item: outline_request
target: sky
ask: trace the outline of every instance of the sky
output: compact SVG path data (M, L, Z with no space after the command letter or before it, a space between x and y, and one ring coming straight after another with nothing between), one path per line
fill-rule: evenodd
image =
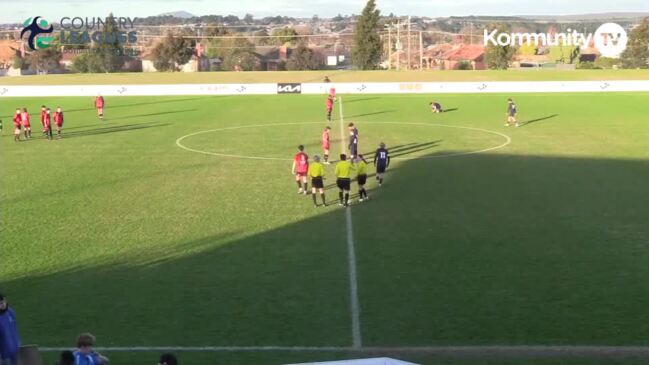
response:
M111 11L117 16L132 17L144 17L174 11L186 11L195 15L226 15L230 14L241 16L250 13L257 17L273 15L283 15L297 17L310 17L315 14L325 18L339 14L359 14L365 4L366 0L147 0L141 1L127 0L0 0L0 23L17 23L29 17L39 15L57 23L63 16L104 17ZM457 16L470 15L559 15L610 12L649 12L649 0L475 0L377 0L377 6L383 14L414 15L436 17L453 15Z

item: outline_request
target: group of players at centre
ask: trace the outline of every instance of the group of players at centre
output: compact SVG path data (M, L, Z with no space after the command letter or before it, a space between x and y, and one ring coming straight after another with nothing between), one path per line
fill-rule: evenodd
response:
M309 194L308 179L311 179L311 194L314 206L318 207L326 206L324 179L325 175L324 165L330 164L329 160L330 138L330 127L326 126L322 134L323 159L318 155L313 156L313 162L309 162L309 157L305 151L303 145L298 145L298 151L293 159L292 170L298 189L298 194ZM358 188L359 202L369 199L365 186L367 179L367 162L362 154L358 153L359 132L354 123L348 123L349 135L348 154L340 154L340 158L335 167L336 184L339 190L339 205L349 207L352 176L355 171ZM385 145L382 141L374 154L373 163L376 169L376 179L380 188L383 182L383 176L390 163L389 153ZM515 125L516 127L520 125L516 119L517 109L515 102L510 98L507 102L506 121L505 126ZM335 89L331 88L326 100L326 112L327 120L331 122L331 117L333 106L336 100ZM434 101L429 103L432 113L443 113L444 110L439 102ZM318 204L316 193L320 195L322 204ZM324 82L329 82L327 78Z
M298 189L298 194L309 194L308 179L311 179L311 194L314 206L319 207L326 206L325 189L325 170L324 165L329 165L330 133L331 128L328 126L323 129L322 140L323 156L315 155L310 163L309 158L302 145L298 146L298 151L294 157L292 170ZM336 164L334 172L336 179L336 184L339 190L339 205L347 207L350 202L350 195L352 179L354 173L358 188L359 202L369 199L365 186L368 176L367 172L368 164L363 155L358 153L359 133L354 123L349 123L348 127L349 133L348 155L344 153L340 154L340 159ZM376 150L373 160L373 164L376 169L376 179L380 187L383 182L383 176L390 163L389 153L383 141ZM317 200L317 193L321 199L321 205Z

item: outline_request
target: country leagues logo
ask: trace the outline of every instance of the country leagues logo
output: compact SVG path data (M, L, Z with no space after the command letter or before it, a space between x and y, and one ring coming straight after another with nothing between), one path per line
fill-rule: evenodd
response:
M49 47L53 39L53 36L45 36L37 37L41 34L50 34L54 31L54 27L45 19L39 16L27 18L23 23L24 28L22 30L20 34L21 40L27 32L29 35L27 41L28 47L32 50L44 49Z

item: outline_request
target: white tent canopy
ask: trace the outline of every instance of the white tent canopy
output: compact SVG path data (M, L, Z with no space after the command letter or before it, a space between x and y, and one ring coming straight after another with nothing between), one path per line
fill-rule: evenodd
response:
M289 365L417 365L417 364L412 363L394 359L384 357L380 358L375 358L361 359L347 360L337 361L317 362L296 364L286 364Z

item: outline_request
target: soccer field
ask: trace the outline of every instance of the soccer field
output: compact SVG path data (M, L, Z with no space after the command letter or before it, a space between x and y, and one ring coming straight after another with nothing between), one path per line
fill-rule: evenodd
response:
M107 97L106 121L96 120L91 98L2 98L2 185L1 190L3 247L0 268L0 290L7 292L17 313L23 341L46 347L72 347L79 332L95 333L100 347L160 347L245 346L314 347L310 350L181 352L182 364L272 364L387 354L425 364L577 364L612 363L604 360L542 359L447 360L427 351L399 352L410 347L469 345L545 345L646 346L649 335L649 224L649 148L649 93L514 94L522 127L503 127L507 94L435 96L449 112L430 114L427 95L342 95L330 124L324 118L324 96L292 95L208 97ZM328 123L332 128L332 155L341 152L341 124L356 123L360 134L360 150L370 159L379 142L386 142L394 159L382 188L369 178L369 200L346 209L336 205L334 165L327 166L327 207L313 208L310 197L298 196L290 169L297 144L305 144L308 155L320 154L320 132ZM39 135L38 112L41 104L65 109L64 139L47 141ZM33 141L13 143L10 118L15 107L27 107L32 113ZM158 352L105 352L120 363L154 363Z

